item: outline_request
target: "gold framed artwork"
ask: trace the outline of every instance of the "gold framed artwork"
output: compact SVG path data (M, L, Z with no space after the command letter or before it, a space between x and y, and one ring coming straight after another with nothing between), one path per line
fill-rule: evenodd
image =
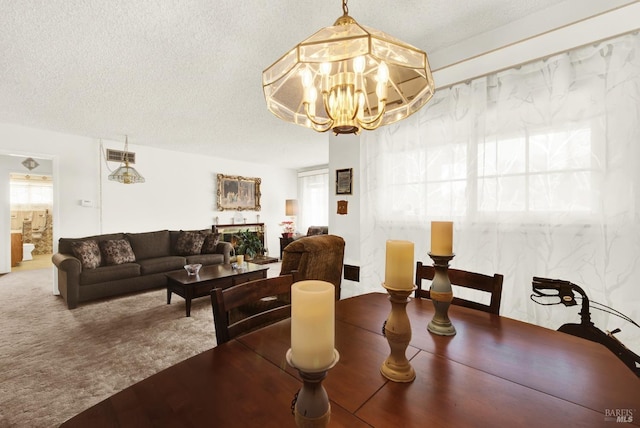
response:
M352 195L352 167L347 169L342 169L336 170L336 195Z
M261 211L260 201L261 193L260 189L261 179L257 178L237 176L230 176L221 174L217 174L217 208L219 211L230 210L240 211L247 210Z

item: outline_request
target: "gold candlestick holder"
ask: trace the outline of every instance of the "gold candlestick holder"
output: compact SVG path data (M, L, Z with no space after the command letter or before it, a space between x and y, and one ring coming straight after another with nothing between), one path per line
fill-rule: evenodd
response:
M430 258L434 261L434 266L435 274L430 289L430 297L436 310L433 318L427 326L428 331L434 334L445 336L452 336L456 334L455 328L452 324L448 316L448 309L453 299L453 294L450 280L448 276L448 271L449 263L455 255L436 255L429 253Z
M410 321L406 312L406 305L410 301L409 296L416 289L415 285L412 289L397 289L390 287L383 283L383 287L387 290L391 304L391 311L383 327L383 332L389 344L391 352L382 365L380 370L383 376L392 381L397 382L411 382L416 378L415 371L406 357L406 350L410 342L412 335Z
M292 351L290 348L286 354L286 359L289 365L297 369L303 381L303 385L294 401L292 405L296 426L300 428L322 428L328 426L330 419L331 410L329 400L326 391L322 385L322 381L326 377L328 370L332 368L339 360L339 355L338 351L334 349L334 359L330 365L324 368L312 371L296 367L293 363L291 356Z

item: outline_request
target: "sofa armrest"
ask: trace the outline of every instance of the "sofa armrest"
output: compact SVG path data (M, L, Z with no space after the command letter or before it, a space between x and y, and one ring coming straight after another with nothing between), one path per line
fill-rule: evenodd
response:
M82 266L80 260L70 254L57 253L52 256L52 261L56 267L58 272L58 288L62 296L66 302L69 309L77 307L79 300L79 288L80 274L82 271Z
M82 270L82 266L80 260L72 255L60 253L57 253L52 256L52 261L57 268L63 270L79 275Z
M233 246L231 243L223 241L219 241L216 248L216 253L221 254L223 254L224 258L224 264L229 264L230 262L231 255L233 252Z

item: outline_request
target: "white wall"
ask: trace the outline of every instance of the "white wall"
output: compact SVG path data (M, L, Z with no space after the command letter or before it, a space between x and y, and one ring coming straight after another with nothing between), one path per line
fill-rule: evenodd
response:
M345 247L344 264L356 266L361 266L360 253L360 215L361 211L360 200L360 185L361 181L360 172L360 138L355 135L342 135L336 136L332 134L329 139L329 230L331 234L341 236L345 241ZM336 170L349 168L353 169L352 195L336 195L335 188ZM360 283L343 279L341 296L343 298L362 293L359 288ZM337 204L338 200L346 200L348 204L348 211L346 215L337 214Z
M556 4L506 25L464 41L454 46L448 46L438 51L428 52L429 60L433 70L438 70L462 63L470 64L468 60L492 52L498 52L508 46L542 35L548 34L551 48L560 50L578 46L570 33L566 33L560 38L553 36L554 30L568 26L578 29L574 24L608 12L606 22L591 29L590 41L597 40L601 38L609 37L612 30L626 31L617 23L637 21L637 14L630 13L629 9L615 10L636 2L638 0L558 0ZM530 60L547 54L539 54L535 51L523 50L521 59ZM477 76L493 70L477 69L471 73ZM436 84L440 86L452 83L436 79ZM512 64L516 63L520 59L511 58ZM471 64L469 70L475 68L478 64ZM584 43L583 38L577 41L578 45ZM495 61L491 67L496 65Z
M434 68L434 80L437 87L448 86L514 66L618 35L639 29L640 5L637 1L621 0L610 0L606 2L595 0L570 0L561 3L550 10L545 10L509 24L456 46L452 46L441 52L436 52L430 55L431 63L438 63ZM575 7L584 13L585 19L574 23L567 23L565 14L571 16L574 12L567 12L569 8ZM540 30L540 21L547 22L544 30ZM630 5L618 7L626 3Z
M97 213L89 212L76 202L82 198L98 199L98 159L96 145L87 138L56 133L7 124L0 124L0 155L14 154L49 159L53 161L54 203L53 211L54 225L54 246L58 236L68 236L89 234L99 230L99 217ZM10 272L10 230L9 175L11 171L0 165L0 256L0 272Z
M282 218L285 199L296 192L296 171L264 165L230 161L218 158L163 150L130 144L128 149L136 153L136 169L147 179L144 184L125 185L107 180L108 171L100 155L100 141L96 139L41 130L10 124L0 124L0 157L12 154L52 159L53 165L54 189L54 251L59 237L77 237L118 231L139 232L164 229L210 228L217 215L220 223L229 223L234 211L216 211L215 177L217 173L262 178L261 212L242 211L248 222L255 222L257 213L267 228L267 246L273 255L279 251L279 223ZM10 242L9 169L0 161L0 272L10 272ZM104 141L105 147L123 150L124 142ZM92 200L92 207L82 207L80 200ZM109 163L111 170L119 164Z

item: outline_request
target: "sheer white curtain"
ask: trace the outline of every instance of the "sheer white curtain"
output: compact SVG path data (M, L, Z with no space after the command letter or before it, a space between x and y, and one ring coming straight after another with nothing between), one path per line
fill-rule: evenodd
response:
M452 267L491 274L497 272L505 275L501 314L556 329L565 322L579 322L578 308L537 305L530 300L532 276L540 276L569 280L583 287L591 299L615 308L640 323L640 214L637 207L640 197L640 35L629 34L438 91L427 106L404 122L363 136L362 152L363 176L363 212L369 212L363 223L363 278L376 289L384 276L384 243L386 239L407 239L415 242L417 260L432 263L428 256L431 220L454 220L454 257ZM592 309L592 319L602 329L624 328L618 337L640 353L640 329L617 318Z
M297 231L305 235L309 226L328 226L328 203L329 189L328 168L298 172L298 183L299 215L297 221Z

